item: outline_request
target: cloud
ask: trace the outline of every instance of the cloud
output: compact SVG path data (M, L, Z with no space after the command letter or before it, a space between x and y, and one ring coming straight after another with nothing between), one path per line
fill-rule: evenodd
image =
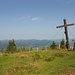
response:
M32 21L38 21L39 19L39 17L34 17L33 16Z
M28 21L26 22L32 21L36 22L41 20L40 19L39 17L28 16L24 16L26 17L20 17L16 19L19 21L26 21L24 22Z
M17 19L19 20L17 21L21 21L26 19L26 17L21 17Z

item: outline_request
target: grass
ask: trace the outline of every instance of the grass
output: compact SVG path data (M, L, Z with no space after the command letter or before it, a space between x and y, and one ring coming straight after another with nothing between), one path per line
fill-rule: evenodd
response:
M75 51L58 50L44 50L34 51L36 50L32 51L22 52L11 54L1 54L0 57L0 75L75 75Z

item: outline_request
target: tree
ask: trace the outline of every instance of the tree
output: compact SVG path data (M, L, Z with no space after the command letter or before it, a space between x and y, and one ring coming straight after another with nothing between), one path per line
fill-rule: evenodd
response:
M50 48L55 49L56 47L56 43L53 41L50 47Z
M64 49L66 47L65 44L65 40L63 38L60 43L60 48Z
M11 53L15 52L17 50L16 45L14 39L10 40L9 41L7 47L6 52Z

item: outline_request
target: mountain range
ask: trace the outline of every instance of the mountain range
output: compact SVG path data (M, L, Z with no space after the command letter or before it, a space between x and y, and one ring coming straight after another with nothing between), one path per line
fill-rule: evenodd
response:
M52 40L39 40L33 39L31 40L15 40L15 45L16 43L17 48L26 47L30 47L35 48L39 47L38 48L50 46L51 45L53 41L57 44L59 44L61 40L60 39L56 40L58 39ZM8 43L9 40L0 40L0 50L5 49L7 47ZM71 43L72 44L73 44L72 40Z

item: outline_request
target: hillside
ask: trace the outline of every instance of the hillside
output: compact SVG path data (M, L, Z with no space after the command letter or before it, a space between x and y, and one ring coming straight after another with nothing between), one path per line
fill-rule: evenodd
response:
M0 54L0 75L75 75L75 51L59 50L45 50L41 51L43 50L35 51L36 50L32 51L22 52L11 54Z

